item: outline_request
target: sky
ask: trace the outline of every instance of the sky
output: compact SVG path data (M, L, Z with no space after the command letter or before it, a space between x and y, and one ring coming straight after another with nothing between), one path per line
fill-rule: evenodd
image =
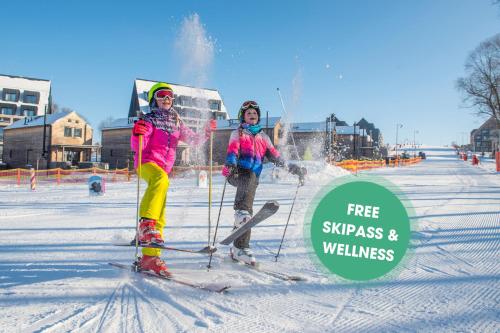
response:
M134 81L138 78L218 89L231 117L235 117L242 102L249 99L258 101L263 112L269 111L270 116L283 116L295 122L323 121L332 113L350 124L364 117L382 131L385 143L395 143L397 123L403 125L398 134L399 142L412 142L414 134L418 143L441 145L466 141L471 130L480 126L485 119L476 117L472 110L464 107L461 94L455 87L456 79L464 75L464 64L467 57L482 41L500 32L500 5L492 5L492 0L437 0L407 1L356 0L348 1L170 1L161 3L132 1L28 1L2 3L3 46L0 55L0 74L17 75L52 80L52 99L60 106L72 108L89 120L95 130L104 119L127 117ZM283 111L277 89L282 93L285 107Z

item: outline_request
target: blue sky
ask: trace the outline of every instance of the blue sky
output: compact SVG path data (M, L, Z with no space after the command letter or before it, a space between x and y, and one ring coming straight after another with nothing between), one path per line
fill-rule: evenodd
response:
M198 84L219 90L232 118L243 100L254 99L273 116L281 116L282 110L276 87L280 88L291 119L298 122L322 121L332 112L350 124L364 117L382 130L385 142L395 143L396 123L403 123L399 139L412 141L414 130L418 130L417 141L429 144L450 144L453 140L459 142L484 121L472 115L472 111L461 107L461 97L454 85L455 80L464 73L464 63L467 56L480 42L500 32L500 6L493 6L491 0L345 1L171 1L152 4L135 1L36 1L10 2L2 4L3 47L0 53L0 73L50 79L55 103L75 109L88 119L95 128L107 117L127 117L134 78L141 78L193 85ZM182 40L183 23L194 15L198 15L213 52L198 69L206 75L203 80L185 72L189 57L176 46L176 41Z

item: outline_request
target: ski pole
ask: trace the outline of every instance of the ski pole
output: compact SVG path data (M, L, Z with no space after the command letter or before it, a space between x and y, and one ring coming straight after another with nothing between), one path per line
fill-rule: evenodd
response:
M277 88L277 91L280 99L284 114L287 119L287 122L291 121L288 118L288 113L285 107L285 105L279 88ZM295 142L293 132L291 128L290 129L290 134L295 151L297 158L297 159L300 163L301 158L298 152L297 146Z
M136 210L136 226L135 249L135 256L137 263L139 259L138 251L139 249L139 228L140 210L139 206L140 192L141 167L142 161L142 156L143 136L139 134L138 152L138 156L137 179L137 187ZM134 264L134 268L137 272L139 266L135 265Z
M215 245L217 234L219 224L224 197L227 183L227 177L224 183L223 190L221 198L220 206L217 220L212 247L215 247ZM211 267L211 263L213 255L213 251L210 251L210 258L207 267L209 270Z
M293 199L292 204L285 228L283 234L279 247L278 251L275 257L275 261L277 262L278 261L278 257L280 253L281 248L284 240L287 229L294 206L297 196L299 188L300 188L301 184L300 179L299 182L297 186L295 194Z
M213 161L213 138L214 136L212 131L210 131L210 137L209 158L209 183L208 214L208 233L207 244L208 248L210 246L211 230L211 217L212 195L212 177L213 171L212 167Z

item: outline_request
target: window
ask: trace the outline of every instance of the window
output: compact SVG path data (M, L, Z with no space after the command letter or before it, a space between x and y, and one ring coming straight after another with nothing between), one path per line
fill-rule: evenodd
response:
M38 103L38 96L34 93L28 92L24 92L23 102L25 103L36 104Z
M113 150L111 148L110 152L110 156L113 156Z
M75 128L74 131L74 137L82 137L82 129L78 128Z
M29 116L35 116L37 112L37 107L33 106L31 106L21 105L20 110L20 115Z
M0 112L1 114L8 115L13 115L14 113L14 108L12 107L1 107Z
M72 122L72 120L70 119L68 119L67 122Z
M17 102L18 99L17 94L18 93L7 92L6 94L5 92L5 96L4 98L6 101L10 101Z
M209 107L211 110L220 111L220 102L216 100L210 100L209 105Z
M0 141L3 141L3 137L4 129L0 127Z
M65 127L64 130L64 136L67 137L72 137L72 128L70 127Z

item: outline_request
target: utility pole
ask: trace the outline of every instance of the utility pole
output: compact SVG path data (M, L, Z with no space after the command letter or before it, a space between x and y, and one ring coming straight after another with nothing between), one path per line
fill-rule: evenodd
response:
M44 123L43 132L43 136L42 159L43 157L46 161L46 169L48 169L48 153L46 149L46 128L47 114L47 110L48 106L46 103L44 110Z
M336 153L336 129L336 117L334 113L333 112L330 116L330 134L331 138L330 142L331 148L330 147L331 155L337 154ZM332 125L333 123L333 127Z

